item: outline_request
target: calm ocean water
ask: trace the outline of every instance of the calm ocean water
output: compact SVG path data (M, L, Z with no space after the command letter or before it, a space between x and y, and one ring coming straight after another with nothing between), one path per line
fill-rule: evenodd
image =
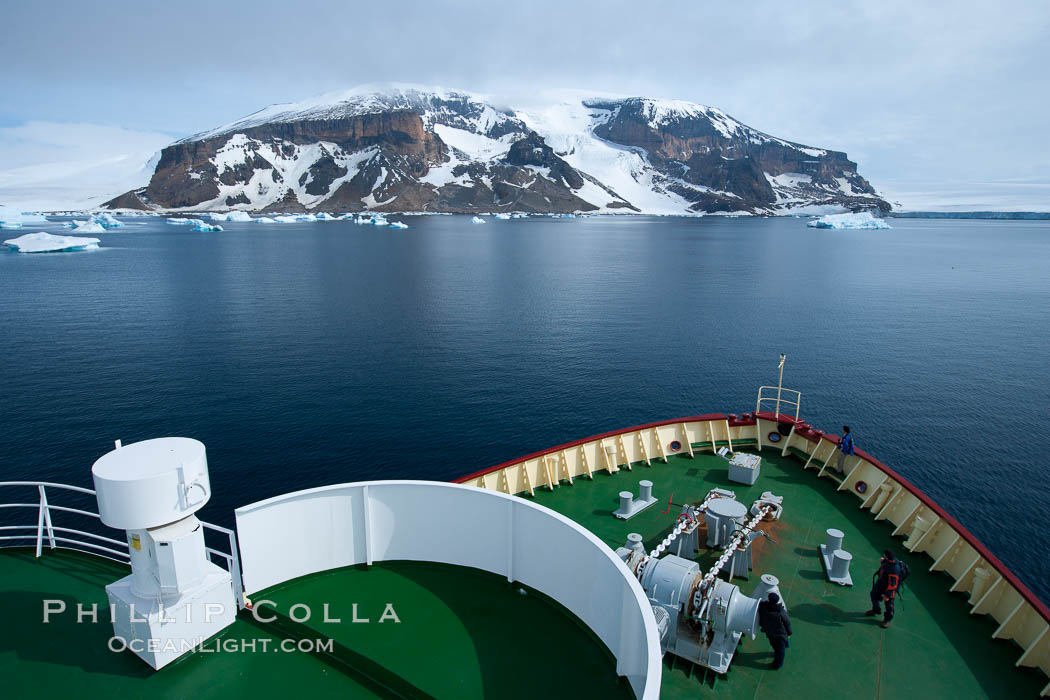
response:
M202 517L229 525L234 507L290 490L366 478L451 478L546 447L618 427L705 412L751 410L758 385L775 383L778 353L789 355L784 385L803 391L803 416L830 431L850 423L858 444L923 488L968 527L1045 599L1050 599L1050 491L1043 424L1050 400L1050 222L893 220L890 232L809 230L801 219L648 218L536 219L469 224L469 217L403 217L412 228L398 231L336 222L271 225L229 223L222 234L196 233L152 219L129 219L127 228L106 232L100 251L44 255L0 254L2 479L45 479L90 486L90 464L114 444L165 435L194 436L207 444L214 496ZM30 229L63 231L55 224Z

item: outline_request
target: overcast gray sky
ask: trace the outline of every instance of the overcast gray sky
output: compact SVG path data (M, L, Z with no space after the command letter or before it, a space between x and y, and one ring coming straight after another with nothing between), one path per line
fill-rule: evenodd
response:
M95 143L103 151L123 142L139 147L213 127L263 107L368 82L415 82L513 96L545 87L574 88L686 99L722 108L745 123L775 135L812 145L847 151L877 188L909 205L946 204L1050 209L1050 3L1046 0L925 2L888 0L809 2L690 2L450 1L345 2L193 1L40 1L0 6L0 96L0 172L50 162L70 149L85 159ZM72 133L91 140L87 145L69 146Z

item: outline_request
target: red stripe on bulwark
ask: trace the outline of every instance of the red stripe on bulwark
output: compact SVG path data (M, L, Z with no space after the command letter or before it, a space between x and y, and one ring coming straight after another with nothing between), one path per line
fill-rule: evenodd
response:
M1050 609L971 533L927 495L902 476L860 448L855 448L855 455L866 460L898 483L951 527L990 565L1050 624ZM727 419L728 414L714 413L654 422L612 431L584 438L543 450L484 469L456 479L452 483L463 483L493 472L556 452L608 437L675 424ZM800 425L804 421L782 414L778 417L772 413L763 411L753 414L765 420ZM802 435L811 441L826 439L835 444L842 440L839 436L826 434L818 436Z

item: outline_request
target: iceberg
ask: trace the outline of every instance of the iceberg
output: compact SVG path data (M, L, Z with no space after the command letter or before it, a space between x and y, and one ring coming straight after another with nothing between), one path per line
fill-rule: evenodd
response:
M402 222L398 221L394 221L389 224L391 228L398 229L407 229L408 225Z
M512 217L512 215L508 213L500 213L495 215L495 218L499 220L510 220Z
M210 224L200 219L194 219L192 222L192 230L199 232L219 232L224 231L222 227L216 224Z
M300 219L295 215L280 215L273 218L274 223L295 223Z
M23 235L17 238L4 241L4 244L19 252L26 253L37 253L82 250L98 247L100 240L96 238L65 236L55 235L44 232L38 232Z
M253 220L247 212L239 211L232 211L225 213L211 213L207 215L212 221L221 222L249 222Z
M883 220L874 216L869 212L828 215L807 222L808 227L827 229L888 229L893 228Z
M38 213L28 212L24 212L4 206L0 205L0 228L5 229L17 229L21 228L23 224L32 223L48 223L49 221L46 216Z
M380 215L372 218L371 224L375 226L385 226L390 224L384 217Z
M484 219L478 216L474 216L471 220L472 225L473 224L485 224L486 222Z
M265 224L270 224L277 223L276 220L270 217L261 216L254 220L256 223Z
M186 218L172 217L174 218L167 218L166 221L167 224L183 226L191 225L196 221Z
M327 213L321 213L316 215L315 219L318 221L333 221L338 218Z
M99 223L102 227L106 229L123 227L124 225L111 214L103 212L92 217L95 222Z
M77 222L79 224L72 230L76 233L104 233L105 229L101 224L93 220L89 220L91 221Z

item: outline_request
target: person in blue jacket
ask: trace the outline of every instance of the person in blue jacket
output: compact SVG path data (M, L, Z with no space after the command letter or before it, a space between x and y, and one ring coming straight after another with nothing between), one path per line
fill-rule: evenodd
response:
M838 446L839 452L837 464L838 471L843 474L845 473L845 457L854 455L854 442L851 434L851 430L849 426L843 426L843 436L840 441Z

